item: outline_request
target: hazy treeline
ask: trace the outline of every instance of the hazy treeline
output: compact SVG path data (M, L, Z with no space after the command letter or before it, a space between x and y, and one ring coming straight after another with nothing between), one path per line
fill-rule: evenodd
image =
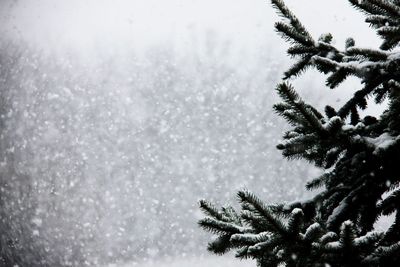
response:
M0 232L0 249L4 267L14 263L23 266L96 266L105 262L140 260L168 255L180 255L197 253L207 239L197 227L198 211L197 202L200 198L233 200L237 188L247 187L269 200L282 200L302 197L304 180L310 175L309 166L285 162L275 147L284 127L272 112L271 106L276 100L274 88L282 70L282 63L273 59L268 53L254 55L254 51L243 51L222 40L209 31L201 44L194 40L192 51L178 51L172 43L150 47L140 53L133 50L112 52L85 59L75 52L59 54L37 50L22 42L2 41L0 48L1 133L0 138Z

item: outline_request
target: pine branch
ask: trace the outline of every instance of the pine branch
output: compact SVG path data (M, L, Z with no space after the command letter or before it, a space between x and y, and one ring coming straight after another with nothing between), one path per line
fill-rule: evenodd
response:
M220 235L211 248L217 254L236 247L238 257L256 259L260 267L273 266L321 266L328 264L333 267L352 266L396 266L400 264L400 233L399 190L398 159L400 155L400 80L400 68L399 51L389 51L400 43L400 0L350 0L351 4L368 15L367 20L384 40L380 49L358 48L352 38L347 38L343 52L332 45L332 35L324 34L315 42L300 22L281 0L272 0L273 5L285 20L276 24L276 29L291 45L287 53L297 60L285 73L284 79L296 77L312 66L327 76L326 87L336 88L349 76L358 77L364 86L336 110L327 104L324 115L310 105L305 103L291 85L286 83L279 84L276 89L283 102L273 106L275 111L294 127L283 135L284 141L277 146L285 157L307 160L318 167L327 169L326 173L309 182L306 187L310 189L320 188L321 192L309 200L290 203L269 205L247 191L240 191L238 195L242 210L239 216L233 209L227 208L220 211L207 202L202 202L202 209L210 217L200 221L204 229ZM378 104L388 98L388 106L380 117L365 116L359 111L367 109L367 98L372 95ZM397 212L395 221L385 233L372 232L377 217ZM382 201L384 193L388 194Z
M226 220L223 216L221 212L219 212L217 208L215 206L208 202L204 200L200 200L199 205L200 203L200 208L206 215L218 220L224 221Z
M280 220L273 215L270 209L266 206L265 206L263 202L253 194L247 191L239 191L238 193L238 197L241 203L245 203L251 205L254 209L254 210L257 214L265 219L272 228L275 231L281 234L286 234L286 230L284 226Z
M271 0L272 6L276 8L283 17L288 19L290 21L290 25L299 33L303 35L308 42L309 44L313 43L313 39L309 33L296 17L286 6L282 0Z
M245 228L239 227L231 223L225 222L210 218L205 218L199 221L199 225L205 230L215 234L230 234L241 233L245 232Z
M307 106L298 95L295 91L292 86L285 83L283 83L278 85L276 89L281 98L289 105L296 109L304 118L310 126L314 128L317 131L322 134L324 134L324 130L320 122L318 117L315 115L314 110L311 110L307 108Z
M373 5L374 5L379 8L385 13L389 16L398 17L400 16L400 8L389 1L377 0L366 0L368 1Z

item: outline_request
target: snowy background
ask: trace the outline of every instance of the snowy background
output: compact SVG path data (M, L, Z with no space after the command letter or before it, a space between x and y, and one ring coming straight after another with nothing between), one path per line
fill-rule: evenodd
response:
M266 1L262 0L80 0L2 0L0 4L0 26L2 33L0 40L0 162L1 218L1 226L13 240L18 238L24 257L42 257L49 266L141 266L145 267L162 266L254 266L250 263L207 254L206 245L211 237L198 228L196 221L201 218L198 208L198 200L204 198L222 204L234 204L236 191L247 187L269 202L288 201L309 196L303 185L306 180L318 174L318 170L300 162L286 162L275 148L286 124L272 112L272 105L278 101L273 89L290 63L285 54L286 45L273 31L273 23L279 19ZM328 31L334 35L339 46L343 46L346 38L352 35L361 46L374 46L378 41L361 17L346 1L310 0L286 0L288 4L316 37ZM330 100L340 104L352 91L357 82L352 79L335 92L324 89L324 78L311 71L294 84L305 99L321 108ZM2 236L0 246L4 245L8 237Z

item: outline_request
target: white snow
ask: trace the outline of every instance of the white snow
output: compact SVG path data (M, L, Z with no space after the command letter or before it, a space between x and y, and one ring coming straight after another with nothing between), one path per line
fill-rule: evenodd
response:
M364 139L371 144L375 146L375 150L374 153L377 153L380 149L384 150L391 146L392 145L397 141L399 137L394 137L390 135L386 131L379 136L375 138L371 138L367 137Z

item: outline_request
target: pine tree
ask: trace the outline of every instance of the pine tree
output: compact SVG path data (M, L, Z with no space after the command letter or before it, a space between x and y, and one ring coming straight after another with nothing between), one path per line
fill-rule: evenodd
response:
M325 170L323 174L307 183L306 189L321 189L311 200L273 205L264 202L248 191L239 191L238 196L242 211L237 212L231 206L219 210L207 201L201 201L200 206L206 215L199 223L202 228L218 236L207 248L213 253L221 254L234 249L238 258L254 258L260 266L338 266L400 266L400 169L398 163L400 159L400 52L397 48L400 41L400 0L349 0L353 6L366 14L366 20L384 41L378 49L368 49L357 47L352 37L346 40L345 49L341 50L332 45L332 34L323 34L317 41L286 6L282 0L272 0L273 5L285 20L275 24L276 30L291 44L288 53L296 59L296 63L284 74L284 79L296 77L312 66L327 76L326 86L334 89L350 76L360 78L362 86L339 110L327 105L323 114L302 100L293 87L286 81L278 85L276 89L283 102L273 106L274 110L288 121L293 128L284 134L282 143L276 147L289 159L304 159ZM367 98L373 98L377 104L388 105L379 117L360 116L359 111L367 109ZM382 216L392 215L395 219L388 230L379 232L374 227L375 222Z

